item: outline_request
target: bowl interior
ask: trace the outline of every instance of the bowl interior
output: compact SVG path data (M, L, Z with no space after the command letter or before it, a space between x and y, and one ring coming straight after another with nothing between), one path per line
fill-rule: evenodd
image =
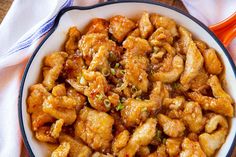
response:
M38 142L35 138L31 130L29 113L27 115L26 100L27 96L29 87L37 82L40 74L42 62L44 56L55 51L59 51L61 47L66 38L66 34L70 26L77 26L79 30L83 30L84 28L92 18L98 17L103 18L108 18L114 15L122 15L126 16L130 18L135 18L140 16L143 11L151 12L160 14L171 18L175 20L178 24L183 26L193 33L194 36L206 42L208 45L217 50L223 61L225 66L226 74L226 90L230 93L234 100L236 100L236 89L232 86L236 84L236 81L234 71L229 61L222 48L212 36L203 28L196 22L192 20L185 15L164 6L138 2L121 2L123 3L118 3L106 5L101 5L98 7L91 9L82 10L78 9L73 9L68 11L63 14L59 20L58 26L55 30L45 41L34 56L25 72L25 77L22 82L23 84L21 92L22 96L20 100L22 104L20 113L22 114L22 122L23 134L25 134L27 140L32 152L35 156L44 157L49 155L53 147L48 147L48 145L43 143ZM217 154L218 157L226 156L233 142L236 130L236 119L232 118L230 121L230 130L227 139L225 143Z

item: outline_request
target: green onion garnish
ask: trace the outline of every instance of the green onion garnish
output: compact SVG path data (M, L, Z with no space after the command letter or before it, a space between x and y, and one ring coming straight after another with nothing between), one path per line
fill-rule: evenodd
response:
M107 99L105 99L104 102L105 107L109 109L111 106L111 104L109 100Z
M116 73L115 69L111 68L111 74L113 75L117 74Z
M160 143L162 140L162 131L158 130L157 129L156 136L157 139Z
M137 88L134 86L131 87L131 92L134 93L138 92L137 91Z
M110 74L109 70L108 70L104 68L103 70L102 68L102 73L105 77L110 75Z
M114 68L118 68L119 67L119 63L116 63Z
M124 107L125 106L121 103L119 103L116 107L117 112L118 111L123 109Z
M165 144L167 139L166 138L162 138L164 139L162 140L163 144Z
M125 74L125 70L121 70L121 72L120 70L121 74L125 75L123 74Z

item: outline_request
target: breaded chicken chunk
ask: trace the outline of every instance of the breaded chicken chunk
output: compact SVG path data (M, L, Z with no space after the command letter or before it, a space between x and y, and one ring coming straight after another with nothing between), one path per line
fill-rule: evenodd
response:
M112 127L114 123L114 121L113 117L104 112L100 112L89 108L88 107L84 107L80 112L78 116L78 118L75 124L75 133L76 137L80 138L88 145L93 149L99 151L103 152L107 152L109 150L111 142L113 138L112 131Z

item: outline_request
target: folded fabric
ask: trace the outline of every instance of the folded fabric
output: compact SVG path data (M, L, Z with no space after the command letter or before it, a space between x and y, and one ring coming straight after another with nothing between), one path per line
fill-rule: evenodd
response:
M57 13L63 8L73 5L91 5L102 1L100 0L39 0L14 0L14 1L9 11L0 26L0 41L1 45L0 50L0 116L1 119L0 124L1 128L0 131L0 156L10 157L25 156L25 154L21 154L21 150L22 144L21 135L18 124L17 107L17 101L19 85L20 85L21 76L28 58L32 53L48 31L49 31L52 26ZM207 0L183 0L184 3L189 12L198 19L207 25L213 24L223 19L235 11L236 1L230 0ZM230 48L232 52L236 50L236 41Z

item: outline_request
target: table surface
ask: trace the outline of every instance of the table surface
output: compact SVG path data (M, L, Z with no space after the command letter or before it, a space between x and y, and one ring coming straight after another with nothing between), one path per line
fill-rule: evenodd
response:
M10 7L13 1L14 0L0 0L0 23L1 23L3 19ZM186 9L180 0L156 0L156 1L164 3L169 5L174 6L186 12L188 11ZM236 149L235 147L234 154L233 152L232 157L236 157Z

